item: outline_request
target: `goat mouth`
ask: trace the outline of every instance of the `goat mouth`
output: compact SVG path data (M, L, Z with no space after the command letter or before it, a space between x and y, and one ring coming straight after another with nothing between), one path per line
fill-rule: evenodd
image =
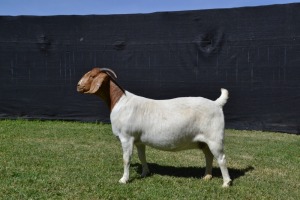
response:
M84 89L81 87L77 87L77 92L82 93L84 93Z

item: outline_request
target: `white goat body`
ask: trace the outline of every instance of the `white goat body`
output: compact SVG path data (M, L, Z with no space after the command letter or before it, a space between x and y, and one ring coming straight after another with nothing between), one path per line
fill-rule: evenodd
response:
M129 178L129 168L134 144L137 148L139 158L142 164L142 176L146 176L149 172L145 154L145 144L154 148L169 151L176 151L188 149L198 148L202 149L205 155L206 163L206 169L204 179L211 179L213 157L215 157L220 167L223 178L223 187L228 187L231 182L226 164L225 156L223 151L224 131L224 118L222 108L228 100L228 91L225 89L221 89L221 95L218 99L214 101L199 97L186 97L167 100L154 100L138 96L124 90L116 81L116 75L112 70L104 68L94 68L82 77L77 86L77 91L81 93L95 94L103 99L111 109L110 115L113 133L120 139L123 151L124 171L123 175L119 182L124 183L128 182Z
M216 102L200 97L186 97L167 100L153 100L135 95L126 91L126 95L123 95L112 111L110 116L112 125L113 133L120 137L127 137L129 136L134 137L134 141L162 150L173 151L196 148L200 148L197 142L202 142L206 143L210 140L214 140L217 138L223 141L223 134L218 133L218 130L224 130L224 119L221 105ZM220 102L226 102L227 98L223 97Z

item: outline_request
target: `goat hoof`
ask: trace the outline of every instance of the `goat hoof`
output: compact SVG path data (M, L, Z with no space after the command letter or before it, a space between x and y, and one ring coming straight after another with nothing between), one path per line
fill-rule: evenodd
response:
M232 186L232 181L230 180L225 182L224 182L222 186L224 188L228 188L231 184Z
M208 174L209 175L206 175L202 178L205 180L211 180L212 179L212 175Z
M147 171L145 173L144 171L141 175L141 178L144 178L151 172Z
M124 178L121 178L119 181L120 182L118 183L125 184L129 181Z
M145 178L147 175L148 174L141 174L141 178Z

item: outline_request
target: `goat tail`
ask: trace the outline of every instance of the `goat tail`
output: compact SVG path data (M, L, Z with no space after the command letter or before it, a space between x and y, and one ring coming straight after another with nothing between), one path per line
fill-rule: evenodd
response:
M221 96L217 99L215 101L219 106L223 107L226 103L229 97L229 94L228 90L227 90L223 88L221 88Z

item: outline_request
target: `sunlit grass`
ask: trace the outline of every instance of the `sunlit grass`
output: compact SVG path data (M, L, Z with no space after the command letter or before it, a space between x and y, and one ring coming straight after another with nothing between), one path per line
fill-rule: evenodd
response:
M147 148L147 154L151 175L146 178L140 178L141 166L135 150L130 171L130 183L125 185L117 183L123 173L122 160L122 154L119 141L112 135L110 125L104 124L52 121L33 121L19 120L14 121L6 120L0 122L0 199L300 199L300 169L300 137L295 135L255 131L246 131L226 130L225 148L230 175L234 179L232 187L225 189L221 188L222 180L220 171L215 161L213 170L214 178L210 181L201 180L205 170L205 163L203 153L198 150L192 150L173 153Z

